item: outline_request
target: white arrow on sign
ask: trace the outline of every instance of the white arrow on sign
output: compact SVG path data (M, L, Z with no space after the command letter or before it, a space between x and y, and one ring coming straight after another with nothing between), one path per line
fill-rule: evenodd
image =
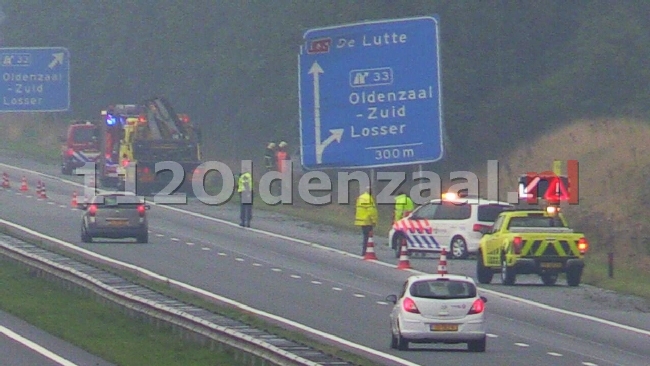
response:
M320 74L325 72L315 60L308 73L309 74L313 75L314 99L315 138L316 148L316 164L322 164L322 156L324 149L334 141L340 142L344 132L344 129L333 129L329 130L331 134L325 141L321 141L321 127L320 104L320 82L319 84Z
M53 59L49 64L48 67L51 69L58 65L62 65L63 63L64 53L54 53L53 55L52 53Z

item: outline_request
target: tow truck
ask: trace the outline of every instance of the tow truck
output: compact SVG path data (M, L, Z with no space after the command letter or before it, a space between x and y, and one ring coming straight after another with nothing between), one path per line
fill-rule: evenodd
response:
M191 181L196 169L201 163L200 132L190 121L186 114L176 114L167 99L156 97L137 104L119 104L111 106L102 111L102 157L100 161L100 183L104 186L127 190L139 195L150 195L164 192L168 194L175 193L192 193ZM156 165L165 162L170 162L164 164L178 164L182 168L181 173Z

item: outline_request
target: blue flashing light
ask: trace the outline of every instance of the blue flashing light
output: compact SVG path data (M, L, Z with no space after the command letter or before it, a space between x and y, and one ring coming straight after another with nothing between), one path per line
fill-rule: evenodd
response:
M112 126L116 124L116 119L113 115L109 114L107 114L106 121L107 125Z

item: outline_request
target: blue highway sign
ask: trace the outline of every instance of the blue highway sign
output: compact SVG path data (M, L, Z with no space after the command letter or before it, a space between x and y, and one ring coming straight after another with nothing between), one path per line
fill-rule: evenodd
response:
M0 67L2 76L0 82L0 112L47 112L68 111L70 104L70 70L69 53L66 48L56 47L52 48L0 48Z
M367 168L432 162L440 160L443 155L442 112L440 75L439 24L437 17L411 18L357 23L309 30L305 34L299 57L299 76L301 163L307 169L330 168Z

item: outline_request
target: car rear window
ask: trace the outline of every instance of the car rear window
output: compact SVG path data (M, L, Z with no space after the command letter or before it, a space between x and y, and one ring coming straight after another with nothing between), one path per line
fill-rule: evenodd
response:
M142 204L144 203L140 198L136 196L124 195L107 195L103 196L95 196L95 203L101 204L105 206L127 205L126 206Z
M566 227L563 222L559 217L537 216L528 216L524 217L513 217L509 220L508 228L515 227L539 227L543 228L554 227Z
M494 222L500 213L507 209L508 209L512 206L493 204L486 205L480 205L478 208L477 217L478 221L485 222Z
M414 282L410 288L410 293L413 297L439 299L460 299L476 297L476 289L475 285L469 282L456 280L426 280Z

